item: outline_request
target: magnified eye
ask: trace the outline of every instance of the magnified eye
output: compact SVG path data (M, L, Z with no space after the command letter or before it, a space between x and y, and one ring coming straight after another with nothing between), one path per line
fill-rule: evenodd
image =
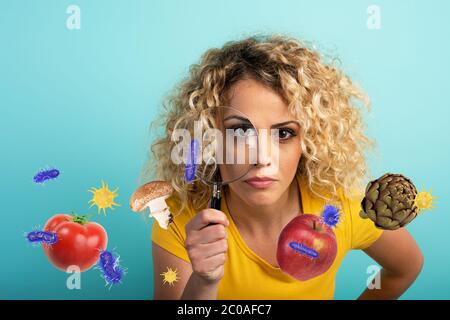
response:
M256 134L256 129L251 126L241 125L237 126L232 128L230 128L234 130L234 135L237 137L246 137L255 136Z
M256 130L255 128L248 128L245 132L245 136L249 137L254 136L256 136L257 135Z
M245 132L244 129L240 128L237 129L236 128L234 132L235 136L241 137L244 137L245 136Z

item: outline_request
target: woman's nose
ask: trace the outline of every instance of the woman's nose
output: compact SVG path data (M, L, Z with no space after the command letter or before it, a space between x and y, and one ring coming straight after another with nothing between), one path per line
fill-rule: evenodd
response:
M258 141L257 165L262 166L270 166L273 162L276 151L276 150L278 146L275 145L270 133L269 135L266 130L259 132Z
M260 153L258 154L258 158L257 165L260 166L270 166L271 162L271 158L269 154L265 153Z

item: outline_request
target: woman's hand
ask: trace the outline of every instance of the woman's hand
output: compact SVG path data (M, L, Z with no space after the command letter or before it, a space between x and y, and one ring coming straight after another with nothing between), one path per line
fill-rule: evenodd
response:
M228 248L226 227L230 226L226 215L222 212L214 209L208 208L197 213L185 227L186 233L185 245L192 265L193 272L192 276L198 280L203 281L207 284L217 284L223 276L224 272L224 266L226 259L226 252Z

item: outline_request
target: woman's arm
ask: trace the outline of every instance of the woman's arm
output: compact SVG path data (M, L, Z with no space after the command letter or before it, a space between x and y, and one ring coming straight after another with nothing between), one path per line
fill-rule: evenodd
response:
M210 300L217 299L218 286L224 272L224 264L226 259L227 243L227 235L226 228L229 224L225 214L223 212L213 209L205 209L201 211L185 226L187 235L185 243L191 264L165 250L152 242L152 248L154 271L154 299L169 299ZM167 267L177 270L179 280L175 282L173 287L164 283L161 274L167 270Z
M191 264L180 258L174 255L152 242L153 270L154 268L154 300L175 300L180 299L187 282L192 272ZM167 283L163 283L162 273L166 272L169 266L172 270L177 270L179 280L175 281L172 286Z
M154 299L159 300L198 299L205 300L215 298L217 294L217 284L207 282L196 276L192 272L191 264L165 250L152 242L152 248L154 272ZM169 267L173 270L177 270L179 280L175 282L173 286L163 282L162 273L167 271L167 267Z
M402 228L395 231L385 231L375 243L364 251L384 268L381 271L381 289L366 289L358 299L397 299L405 292L416 279L422 268L424 259L421 252L414 239L406 229Z

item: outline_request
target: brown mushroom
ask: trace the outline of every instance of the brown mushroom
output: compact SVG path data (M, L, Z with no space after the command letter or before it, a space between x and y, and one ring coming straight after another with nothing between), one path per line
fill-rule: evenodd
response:
M130 199L130 207L135 212L140 212L149 207L150 212L149 216L156 219L161 228L167 229L173 217L165 201L169 197L173 191L171 184L165 181L152 181L141 186L133 193Z

